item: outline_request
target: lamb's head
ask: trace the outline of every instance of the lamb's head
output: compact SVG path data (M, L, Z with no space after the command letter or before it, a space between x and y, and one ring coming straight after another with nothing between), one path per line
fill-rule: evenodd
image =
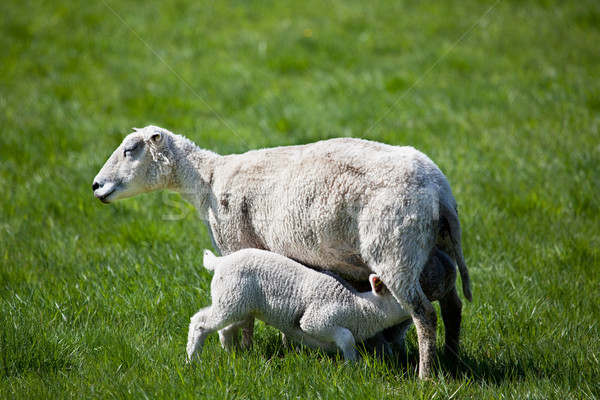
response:
M377 297L391 296L390 292L389 291L381 279L377 275L373 274L371 274L369 278L370 286L371 284L372 293Z
M142 129L134 128L134 132L128 135L107 161L95 178L93 184L94 195L104 203L110 203L117 200L160 189L166 187L171 170L172 150L172 133L162 128L154 126L149 126Z
M377 275L371 273L369 280L371 287L371 292L368 292L371 297L381 308L385 309L389 316L393 316L398 323L410 316L410 313L403 308L396 300L390 291Z

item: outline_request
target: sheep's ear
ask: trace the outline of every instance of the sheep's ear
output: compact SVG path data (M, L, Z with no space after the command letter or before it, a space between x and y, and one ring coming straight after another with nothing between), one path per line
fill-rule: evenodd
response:
M164 139L164 135L163 133L159 131L155 131L150 137L150 140L156 145L158 145L162 143Z
M384 294L385 290L386 289L384 284L377 275L373 274L371 274L369 278L369 279L373 293L380 296Z
M156 149L160 148L165 141L165 139L166 135L161 130L157 129L154 129L144 134L144 141L150 145L151 147Z

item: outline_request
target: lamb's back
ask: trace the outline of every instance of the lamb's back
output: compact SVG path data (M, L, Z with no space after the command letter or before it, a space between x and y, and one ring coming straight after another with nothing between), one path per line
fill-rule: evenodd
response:
M221 258L213 277L212 286L213 303L224 309L235 307L281 329L297 326L308 307L314 306L321 307L326 304L348 305L355 293L348 289L337 279L330 275L312 270L292 260L278 254L256 249L245 249Z

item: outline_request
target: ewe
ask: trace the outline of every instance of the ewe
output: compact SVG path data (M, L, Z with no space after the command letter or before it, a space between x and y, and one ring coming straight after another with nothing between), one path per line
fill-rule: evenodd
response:
M282 331L286 336L311 347L321 348L330 352L340 349L347 360L356 361L355 341L371 338L384 329L408 320L410 316L387 291L375 274L369 276L372 292L360 293L344 282L329 274L315 271L279 254L257 249L244 249L223 257L218 258L207 249L204 254L204 267L215 272L211 284L212 305L197 312L191 319L188 336L187 352L188 360L192 360L210 334L218 330L222 345L226 349L230 349L235 342L237 331L250 318L256 317Z
M457 206L446 178L435 164L424 154L410 147L398 147L356 139L334 139L306 145L257 150L238 155L221 156L199 148L189 140L159 127L149 126L127 136L94 179L93 187L95 196L105 203L147 192L167 188L181 193L205 218L214 247L224 256L245 247L269 250L318 269L331 270L348 279L366 280L371 272L377 274L399 303L410 313L417 330L420 357L419 374L421 378L429 377L435 352L436 314L418 280L435 247L450 255L457 264L463 281L463 292L468 301L472 298L468 273L462 251ZM452 296L451 307L460 314L458 296ZM440 232L445 230L449 233L445 238Z

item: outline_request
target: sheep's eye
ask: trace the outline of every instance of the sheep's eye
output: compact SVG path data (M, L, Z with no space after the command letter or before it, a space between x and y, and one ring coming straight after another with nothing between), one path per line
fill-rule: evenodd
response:
M138 144L137 144L132 147L124 150L124 155L125 157L130 156L135 151L138 146Z

